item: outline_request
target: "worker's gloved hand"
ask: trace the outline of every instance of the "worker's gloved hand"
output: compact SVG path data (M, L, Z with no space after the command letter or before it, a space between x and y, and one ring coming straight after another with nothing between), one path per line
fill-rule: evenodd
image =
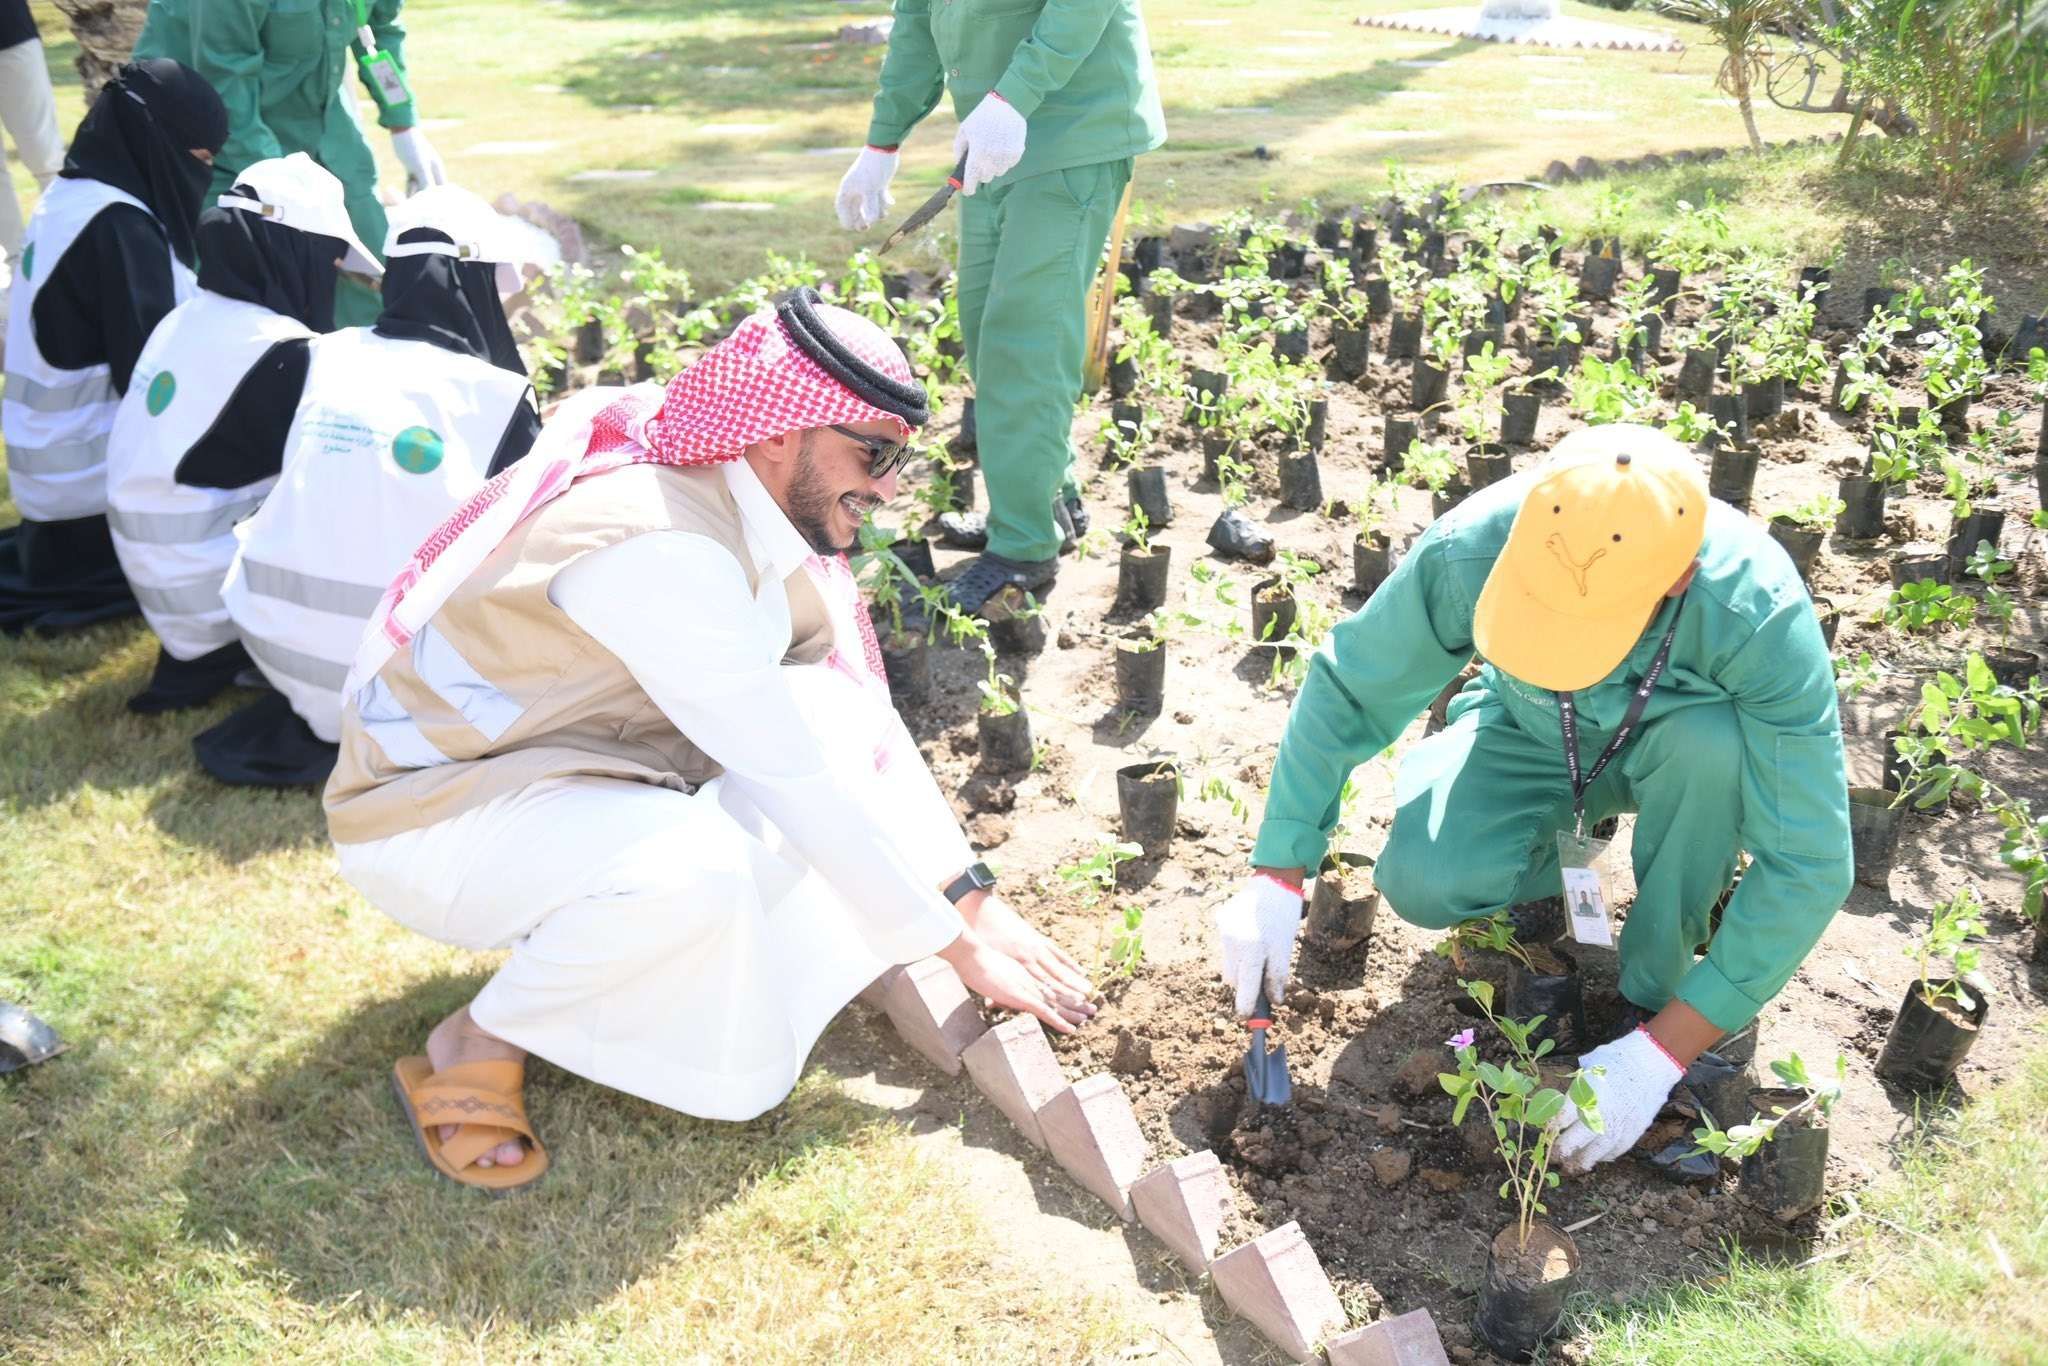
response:
M1652 1122L1685 1071L1642 1026L1632 1032L1585 1054L1579 1062L1597 1099L1600 1129L1591 1128L1570 1100L1548 1126L1559 1133L1552 1150L1563 1169L1579 1175L1630 1150Z
M953 150L956 160L965 152L966 162L960 189L961 195L972 195L977 188L1001 176L1017 165L1025 151L1027 120L997 94L991 92L962 121L957 131Z
M1251 1015L1262 982L1273 1005L1281 1002L1289 977L1292 950L1303 912L1303 890L1263 873L1256 875L1217 910L1215 918L1220 941L1221 975L1234 991L1236 1014L1241 1018Z
M444 162L419 127L392 130L392 143L395 154L406 170L411 181L421 189L448 183L448 176Z
M841 226L850 231L864 231L879 222L895 202L888 188L897 168L899 157L897 151L865 146L842 178L836 197L836 208Z
M981 938L971 927L936 955L952 966L968 990L982 996L998 1007L1029 1013L1060 1033L1072 1033L1095 1012L1086 996L1056 982L1036 979L1022 963Z

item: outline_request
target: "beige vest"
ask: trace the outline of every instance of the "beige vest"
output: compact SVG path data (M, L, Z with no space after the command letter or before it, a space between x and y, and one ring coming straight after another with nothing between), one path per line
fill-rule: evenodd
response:
M583 554L653 531L678 530L707 536L731 552L758 593L760 573L748 551L741 516L721 470L642 464L585 479L520 524L414 637L343 708L338 762L324 794L331 834L336 843L364 843L434 824L542 780L571 775L599 775L684 790L716 777L720 768L655 705L622 664L550 601L553 577ZM786 662L812 664L828 656L833 642L828 611L808 573L799 569L785 581L793 632ZM687 593L690 585L649 585L650 592Z

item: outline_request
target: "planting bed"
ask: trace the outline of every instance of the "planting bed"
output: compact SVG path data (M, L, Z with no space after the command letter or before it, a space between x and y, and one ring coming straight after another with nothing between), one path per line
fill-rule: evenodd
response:
M1156 711L1119 708L1114 643L1146 614L1118 601L1118 545L1133 486L1105 457L1106 391L1075 419L1093 528L1046 597L1042 651L998 654L934 643L928 691L902 708L940 781L1013 902L1099 972L1132 959L1127 907L1142 910L1134 970L1107 984L1098 1020L1052 1045L1068 1082L1107 1071L1122 1081L1155 1164L1209 1148L1220 1158L1232 1196L1222 1249L1296 1220L1355 1317L1431 1309L1460 1361L1477 1349L1468 1327L1492 1237L1510 1219L1489 1137L1455 1131L1436 1074L1454 1067L1445 1038L1467 1026L1453 965L1431 951L1436 938L1380 908L1364 941L1340 949L1305 935L1275 1032L1293 1066L1293 1107L1263 1113L1244 1096L1245 1036L1216 977L1211 912L1244 875L1262 791L1308 646L1357 605L1352 548L1368 504L1398 555L1433 515L1428 488L1381 486L1388 421L1415 422L1412 361L1386 359L1392 324L1418 297L1392 290L1393 315L1368 322L1370 365L1362 376L1285 389L1328 405L1296 446L1319 450L1320 497L1281 504L1281 437L1240 444L1245 515L1282 553L1269 567L1219 558L1206 541L1226 502L1178 393L1134 393L1121 454L1163 468L1172 520L1145 529L1152 545L1170 547L1163 693ZM2041 1019L2047 980L1991 815L1960 800L1905 816L1889 870L1867 869L1819 947L1759 1021L1755 1084L1774 1084L1765 1063L1799 1053L1818 1076L1845 1055L1847 1086L1828 1123L1827 1190L1836 1195L1884 1171L1927 1096L1880 1083L1873 1069L1917 966L1908 951L1936 904L1974 887L1985 906L1975 979L1990 1005L1949 1097L1963 1100L2009 1074ZM1976 504L2002 500L2012 646L2041 649L2041 550L2029 533L2042 405L2039 383L2007 365L1976 384L1963 425L1913 436L1924 469L1891 489L1876 538L1824 536L1810 583L1837 611L1851 784L1884 785L1888 732L1905 723L1927 679L2000 642L1996 625L1886 625L1898 547L1950 539L1952 514L1939 461L1978 440L1982 459L1956 465ZM1703 1273L1730 1238L1757 1252L1807 1256L1824 1233L1822 1215L1781 1223L1740 1199L1734 1162L1705 1184L1681 1185L1640 1159L1691 1130L1668 1112L1633 1155L1566 1182L1549 1197L1551 1223L1576 1230L1580 1289L1604 1298ZM1823 497L1868 469L1876 397L1843 414L1829 403L1835 361L1863 329L1866 301L1825 292L1779 413L1753 422L1757 518ZM1652 388L1585 378L1544 397L1531 440L1490 453L1520 472L1592 415L1671 421L1686 349L1703 344L1708 285L1753 277L1781 290L1803 264L1730 261L1715 251L1712 222L1676 224L1667 251L1694 253L1642 370ZM1180 766L1182 793L1170 845L1117 867L1114 890L1076 870L1119 834L1117 770L1158 759ZM1016 682L1038 750L1028 769L993 761L979 742L980 688L994 670ZM1419 721L1394 753L1359 770L1342 850L1370 856L1384 839L1397 757L1423 730ZM1186 295L1173 301L1172 348L1190 370L1230 370L1220 345L1232 322ZM1317 264L1356 242L1349 227L1261 228L1276 259L1300 251L1307 274L1286 288L1295 306L1318 292ZM1610 1035L1620 1014L1612 951L1574 946L1586 983L1586 1047ZM1885 354L1900 404L1929 407L1922 376L1938 324L1917 319ZM2045 772L2032 753L2004 746L1966 761L2009 797L2043 799ZM1254 586L1279 575L1295 590L1295 651L1252 636ZM1534 300L1493 334L1512 385L1545 339ZM881 310L940 322L939 335L911 347L921 365L946 369L945 304L881 287ZM1573 297L1569 309L1593 328L1584 356L1607 360L1624 317L1611 302ZM1449 407L1417 424L1463 481L1469 444ZM911 536L947 499L915 478L885 520ZM1334 320L1309 309L1309 367L1321 377ZM2019 327L2019 300L1981 324L1995 354ZM1621 295L1662 260L1632 252L1618 268ZM1456 222L1442 225L1447 255L1473 260L1478 250ZM843 293L873 309L876 278L857 267ZM956 437L963 388L953 386L938 439ZM1184 273L1211 234L1176 234ZM1141 297L1119 312L1125 324L1170 307ZM1471 373L1460 358L1446 365L1450 406ZM1134 261L1174 261L1168 243L1137 243ZM1614 852L1627 907L1628 819ZM1576 282L1586 253L1571 246L1560 266ZM1381 208L1376 255L1384 258L1390 205ZM1420 478L1436 459L1426 447L1409 462ZM1929 286L1934 306L1967 286ZM1359 306L1375 266L1360 262ZM940 574L960 552L937 550Z

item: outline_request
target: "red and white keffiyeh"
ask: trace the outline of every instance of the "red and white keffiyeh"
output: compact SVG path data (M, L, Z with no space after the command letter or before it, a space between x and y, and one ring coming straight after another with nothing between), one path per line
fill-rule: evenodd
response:
M584 390L561 404L528 455L493 478L427 538L386 590L373 614L343 689L349 698L412 638L519 523L580 480L634 464L711 465L738 459L749 445L791 432L829 425L876 421L891 422L906 439L910 429L901 419L858 398L790 340L772 308L754 314L661 389L652 385ZM844 309L822 305L815 310L837 339L869 367L906 384L913 380L900 349L879 327ZM828 603L851 608L872 678L882 679L881 658L870 620L842 557L814 557L809 567Z

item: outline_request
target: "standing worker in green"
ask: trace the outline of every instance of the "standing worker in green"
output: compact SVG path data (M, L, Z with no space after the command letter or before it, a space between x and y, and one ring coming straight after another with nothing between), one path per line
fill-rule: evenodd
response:
M1694 457L1650 427L1612 424L1574 432L1543 466L1483 491L1435 523L1359 613L1338 626L1315 657L1281 743L1253 856L1254 876L1217 914L1224 975L1246 1015L1262 985L1280 1001L1302 905L1302 877L1322 860L1349 773L1388 747L1477 652L1488 664L1452 701L1448 727L1407 754L1396 779L1392 827L1373 874L1382 897L1405 921L1438 929L1566 891L1572 934L1583 943L1613 943L1597 855L1581 834L1612 814L1636 812L1631 848L1638 892L1618 942L1625 1032L1583 1055L1604 1127L1583 1122L1569 1102L1554 1123L1559 1161L1576 1172L1630 1150L1698 1054L1748 1022L1792 978L1852 886L1846 783L1832 667L1812 603L1784 551L1736 509L1709 499ZM1745 850L1752 860L1715 930L1711 914Z
M1053 582L1065 527L1078 535L1079 498L1069 434L1082 383L1086 295L1136 156L1162 144L1165 131L1139 0L899 0L865 147L841 182L836 204L842 226L858 232L878 224L894 201L888 190L903 139L949 89L960 121L953 156L962 158L958 300L968 365L975 382L980 454L989 510L985 521L951 526L952 539L986 547L949 585L954 602L971 612L1008 584L1039 591Z
M386 241L388 220L375 194L377 171L346 77L352 65L415 189L447 182L446 166L418 126L403 55L405 33L398 19L403 0L151 0L136 57L169 56L195 69L215 87L230 112L230 138L215 163L209 202L234 184L240 172L259 161L305 151L343 183L348 214L359 240L380 246ZM380 301L369 286L344 276L337 290L336 323L342 327L372 324L380 314Z

